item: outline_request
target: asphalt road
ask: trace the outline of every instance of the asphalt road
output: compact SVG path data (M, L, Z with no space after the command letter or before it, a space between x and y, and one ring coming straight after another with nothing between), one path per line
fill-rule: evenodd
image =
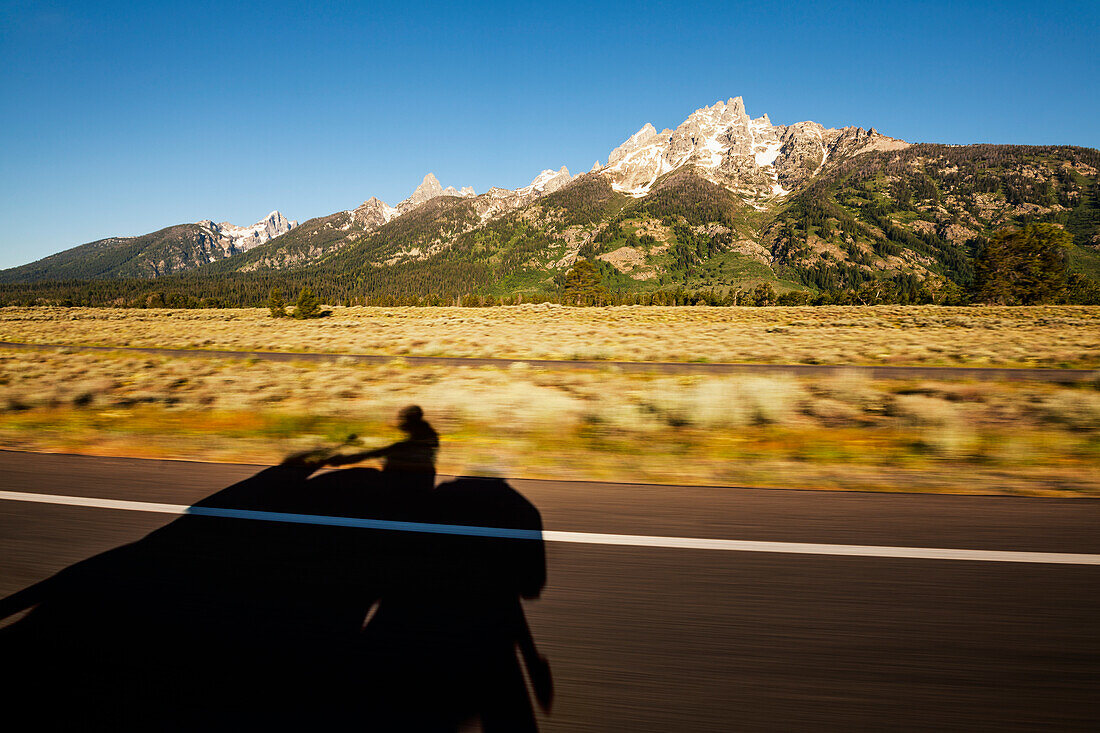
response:
M435 366L504 367L521 362L537 368L568 369L602 369L613 367L625 372L650 372L684 374L781 374L819 377L852 370L860 371L875 379L956 379L980 381L1026 381L1070 384L1100 378L1100 370L1059 368L944 367L926 366L778 364L675 362L645 362L449 357L366 354L328 354L312 352L282 352L128 347L0 342L0 348L35 350L71 349L84 351L125 352L178 357L252 359L286 362L298 361L331 362L341 358L360 363L384 364L399 358L410 364Z
M550 541L546 543L547 582L539 598L523 602L533 638L554 672L555 698L551 713L538 713L541 731L916 730L1096 730L1100 722L1096 694L1100 673L1100 565L1058 564L727 551ZM510 484L539 509L545 531L829 544L1023 551L1041 553L1100 553L1100 502L1079 500L728 489L515 480ZM258 472L260 467L0 452L0 490L188 505ZM0 597L26 588L81 560L133 541L177 519L169 514L0 499Z

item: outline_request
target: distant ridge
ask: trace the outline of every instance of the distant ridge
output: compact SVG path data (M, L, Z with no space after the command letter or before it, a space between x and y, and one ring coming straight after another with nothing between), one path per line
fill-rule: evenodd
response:
M227 222L216 224L210 220L172 226L149 234L133 237L112 237L81 245L32 263L0 272L0 281L126 278L153 278L185 271L250 250L292 230L298 222L286 219L279 211L272 211L267 217L248 227L240 227Z

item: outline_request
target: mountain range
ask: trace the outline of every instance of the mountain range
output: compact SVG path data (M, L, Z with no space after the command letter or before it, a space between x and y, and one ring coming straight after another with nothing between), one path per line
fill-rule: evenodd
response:
M120 280L128 284L96 289L101 298L126 298L132 292L188 290L241 304L262 300L265 287L310 285L331 302L365 302L375 297L448 299L461 294L501 295L550 293L580 256L595 262L607 286L621 291L652 291L673 287L721 293L769 282L779 291L850 288L887 279L910 289L967 284L975 254L996 230L1029 222L1050 222L1073 235L1069 267L1092 278L1100 277L1100 151L1083 147L914 144L857 126L830 129L814 122L774 125L766 115L751 119L740 97L696 110L673 131L646 124L585 173L574 176L565 168L544 170L528 185L514 190L443 187L430 172L408 198L392 206L373 196L356 207L298 224L275 212L249 228L204 221L173 226L144 236L111 238L82 245L30 264L0 272L0 284Z
M278 211L272 211L267 217L249 227L240 227L227 222L218 223L208 220L171 226L145 235L112 237L84 244L32 263L0 272L0 282L94 278L154 278L194 269L217 260L235 256L264 244L294 229L299 222L287 219Z

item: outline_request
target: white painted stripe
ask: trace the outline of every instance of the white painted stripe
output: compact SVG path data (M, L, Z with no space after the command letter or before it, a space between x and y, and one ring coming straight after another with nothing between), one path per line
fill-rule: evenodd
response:
M110 499L5 491L0 491L0 500L53 504L180 515L190 515L426 533L517 539L540 539L544 541L583 544L682 549L915 559L1086 565L1100 565L1100 554L1036 552L864 545L760 541L534 530L410 522L387 520L204 507Z
M668 548L845 556L879 557L939 560L959 560L1054 564L1100 565L1100 554L1036 552L913 547L735 540L717 539L580 533L545 531L543 535L547 541L579 542L597 544Z
M84 497L5 491L0 491L0 499L6 500L39 503L89 507L172 514L185 514L189 507L182 505L120 500L91 497Z

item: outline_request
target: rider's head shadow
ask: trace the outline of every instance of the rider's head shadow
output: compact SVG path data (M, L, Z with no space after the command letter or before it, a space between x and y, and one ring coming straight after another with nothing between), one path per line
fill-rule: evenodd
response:
M350 453L338 452L329 453L312 451L301 454L293 458L311 464L335 467L357 463L371 459L381 459L381 470L386 480L379 482L389 488L406 492L406 498L411 498L411 494L430 491L434 486L436 474L436 459L439 448L439 435L425 418L422 408L416 405L409 405L398 412L396 427L404 433L403 439L380 448ZM366 478L367 474L360 471L359 478ZM349 442L357 441L357 436L351 436Z
M530 730L535 717L521 669L526 668L538 702L549 705L549 669L535 648L519 599L536 597L545 585L546 571L539 510L504 481L462 478L426 490L423 481L406 483L404 471L388 459L410 455L399 450L384 454L384 470L356 468L313 475L325 462L296 457L195 502L187 514L135 542L78 563L0 603L0 616L31 609L25 617L0 631L0 655L21 672L28 696L43 679L55 679L73 703L34 711L42 723L145 724L171 708L181 729L219 714L226 726L248 722L331 721L350 715L376 727L456 729L462 721L478 717L486 729ZM403 432L432 468L439 438L419 410L402 412Z

